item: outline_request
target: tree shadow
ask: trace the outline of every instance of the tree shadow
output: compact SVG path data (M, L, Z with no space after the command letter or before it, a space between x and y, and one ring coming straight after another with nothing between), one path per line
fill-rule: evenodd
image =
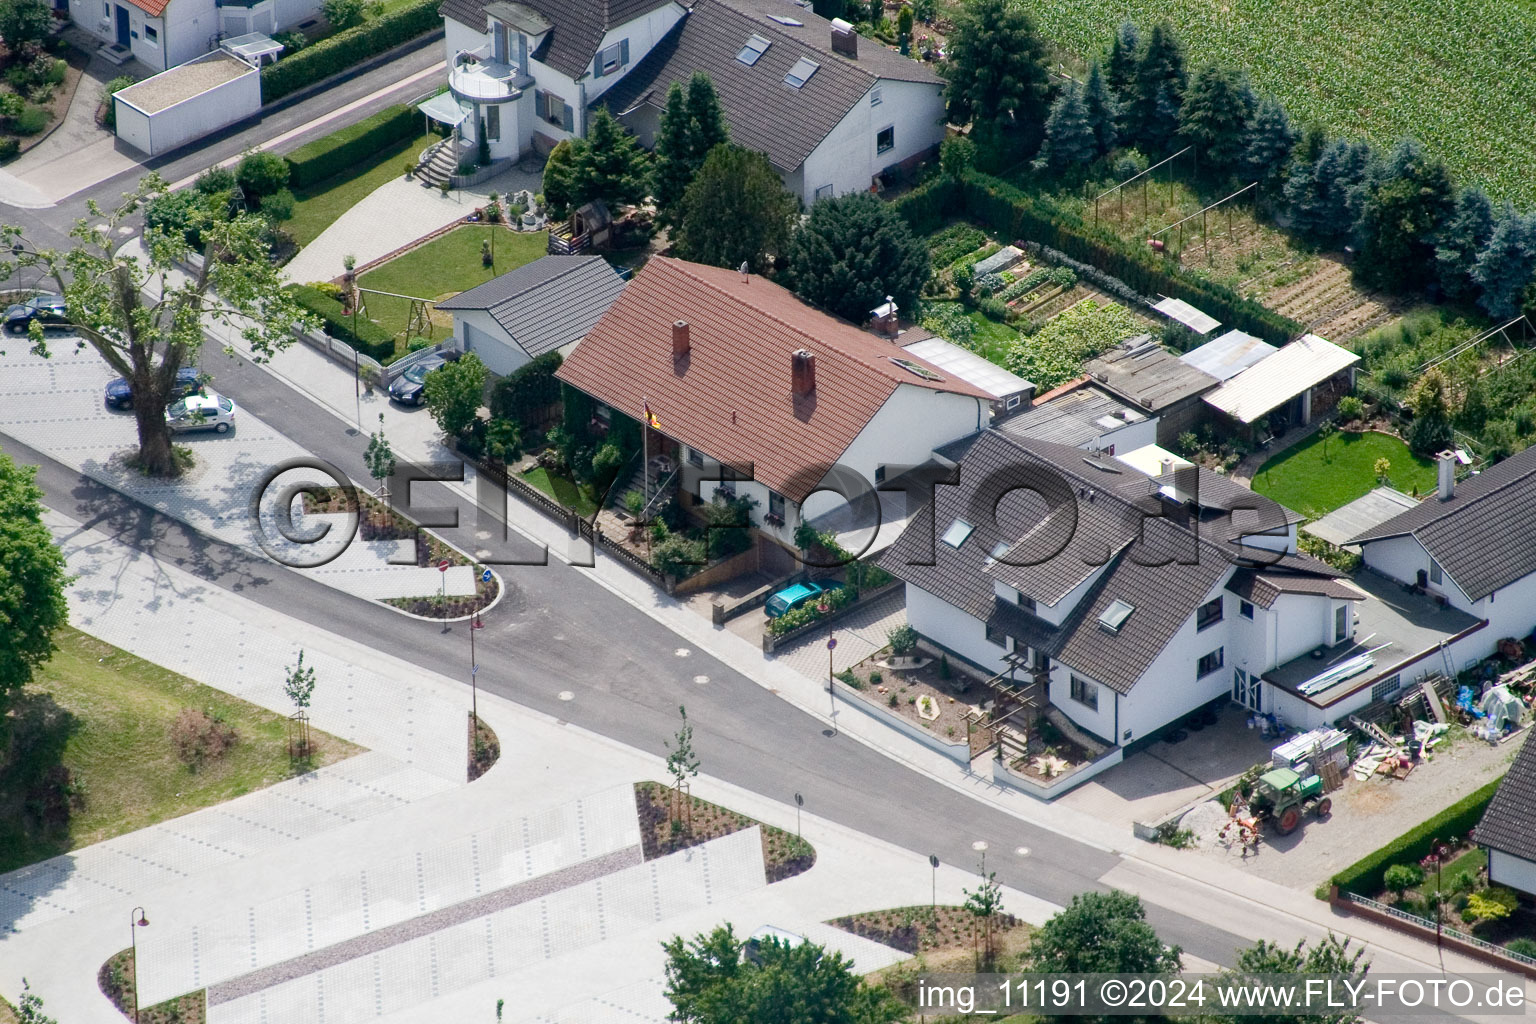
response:
M70 819L74 812L84 806L85 795L63 761L67 742L83 725L78 717L58 704L50 694L25 692L11 700L6 714L0 717L0 871L12 872L0 878L0 934L11 930L16 922L74 871L67 857L49 861L71 848Z

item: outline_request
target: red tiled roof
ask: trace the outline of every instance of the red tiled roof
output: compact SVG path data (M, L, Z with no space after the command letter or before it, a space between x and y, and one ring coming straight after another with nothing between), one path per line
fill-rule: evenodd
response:
M988 394L903 351L899 345L807 306L786 289L759 276L657 256L649 261L564 363L557 375L569 384L638 420L647 402L662 433L738 468L752 467L755 479L794 501L803 501L837 460L902 383L989 400ZM815 391L798 399L791 392L791 354L803 348L815 355ZM676 319L690 323L690 353L675 362L672 353L672 324ZM938 379L928 380L890 361L894 357L920 364ZM908 331L904 342L919 335Z
M141 9L151 16L156 17L160 17L168 6L170 0L129 0L129 2Z

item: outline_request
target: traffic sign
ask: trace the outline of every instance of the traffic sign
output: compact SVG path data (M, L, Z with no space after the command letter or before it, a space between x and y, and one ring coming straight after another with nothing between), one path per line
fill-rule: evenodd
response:
M837 641L835 637L828 639L827 646L828 649L831 650L835 649L837 645Z
M437 567L440 572L446 573L450 566L449 560L443 559L438 563Z
M485 568L481 574L480 578L482 582L488 583L492 581L493 577L492 571L488 568Z

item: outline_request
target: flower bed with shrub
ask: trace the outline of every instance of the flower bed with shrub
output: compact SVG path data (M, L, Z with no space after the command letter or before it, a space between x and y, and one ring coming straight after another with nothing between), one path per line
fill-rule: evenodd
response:
M776 882L807 871L815 864L816 853L811 844L800 837L691 795L681 796L672 787L656 782L642 782L634 785L645 860L651 860L756 826L761 830L767 882Z
M383 361L392 358L396 348L394 335L367 317L350 315L336 296L341 293L338 287L334 295L329 291L336 286L293 284L287 290L297 303L321 319L324 331L334 338L377 360Z

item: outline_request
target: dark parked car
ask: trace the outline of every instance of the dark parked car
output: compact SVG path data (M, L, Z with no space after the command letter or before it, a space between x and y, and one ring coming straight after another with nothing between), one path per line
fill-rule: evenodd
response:
M33 297L25 302L8 307L4 315L4 329L12 333L26 333L34 320L40 321L45 330L67 329L71 326L66 311L64 298L56 294L45 294Z
M392 399L407 405L421 405L424 400L424 381L427 374L445 365L446 360L440 357L432 357L412 366L389 385L389 394Z
M201 386L199 371L194 367L183 367L178 370L168 398L168 404L199 390ZM133 407L133 396L130 382L125 378L118 378L111 381L106 385L105 396L106 404L112 408L125 409Z

